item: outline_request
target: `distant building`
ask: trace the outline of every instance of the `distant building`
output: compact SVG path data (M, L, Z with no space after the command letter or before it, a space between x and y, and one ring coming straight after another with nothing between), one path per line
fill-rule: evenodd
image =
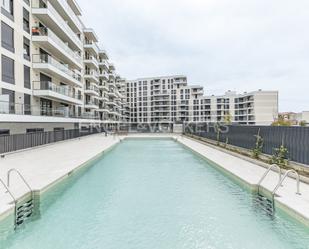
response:
M147 78L142 78L126 81L126 101L130 108L130 124L155 123L159 123L164 127L172 127L174 123L197 122L226 122L244 125L270 125L278 116L278 91L264 91L260 90L248 93L238 94L235 92L229 91L220 96L205 96L203 87L198 85L188 85L186 76L181 76L176 76L157 77Z
M309 124L309 111L304 111L299 113L291 112L287 112L279 113L279 119L290 122L291 125L300 125L302 121L303 122L306 122L304 123Z

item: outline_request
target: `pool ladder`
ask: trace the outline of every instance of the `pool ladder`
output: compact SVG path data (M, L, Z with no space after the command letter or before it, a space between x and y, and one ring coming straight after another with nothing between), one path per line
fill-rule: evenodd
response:
M6 193L8 193L11 197L14 203L14 226L15 230L18 226L22 224L33 214L34 210L34 192L24 177L18 170L13 168L14 169L10 169L7 173L7 183L5 184L1 178L0 182L4 187L7 191ZM18 203L18 201L15 197L10 189L10 183L11 175L14 171L21 179L27 187L29 189L30 197L24 198L26 199ZM27 192L26 195L28 194Z
M282 176L282 172L281 168L277 165L273 164L265 172L260 180L257 185L258 190L257 191L257 199L258 203L266 209L267 213L273 214L275 210L275 206L274 205L275 201L274 200L276 193L280 187L284 186L283 185L284 180L292 173L294 173L296 177L296 181L297 187L296 194L300 195L300 177L298 173L294 170L293 169L289 170L286 171L283 177ZM271 199L269 199L261 194L260 191L260 187L262 183L269 173L273 168L277 168L279 179L278 177L278 182L271 194Z

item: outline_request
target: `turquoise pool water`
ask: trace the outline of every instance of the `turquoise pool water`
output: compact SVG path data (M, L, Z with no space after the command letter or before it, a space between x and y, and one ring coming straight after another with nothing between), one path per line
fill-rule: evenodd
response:
M297 222L281 215L271 218L254 205L252 195L197 156L172 140L128 140L123 142L103 157L84 173L65 188L55 192L48 200L43 201L43 211L41 217L18 230L15 234L5 241L1 241L1 249L160 249L302 249L309 248L309 230Z

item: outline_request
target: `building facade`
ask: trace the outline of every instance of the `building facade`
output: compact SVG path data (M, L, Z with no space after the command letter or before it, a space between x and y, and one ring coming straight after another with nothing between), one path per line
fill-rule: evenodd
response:
M0 52L1 56L0 107L0 134L8 134L41 131L47 131L94 126L100 126L105 123L111 127L127 119L128 115L124 100L124 82L115 71L115 66L110 62L106 51L98 46L99 39L93 30L86 27L81 20L81 11L75 0L2 0L1 5L1 45Z
M186 76L171 76L166 77L142 78L134 80L130 80L126 82L126 101L130 108L130 120L131 124L154 123L160 124L162 128L167 129L171 128L173 124L177 123L196 122L225 122L246 125L270 125L278 115L278 92L274 91L259 91L248 93L238 94L235 92L230 91L221 96L205 96L203 86L195 85L188 85Z
M1 24L1 45L0 49L1 59L0 76L0 135L31 132L51 131L69 129L96 127L118 128L120 124L152 124L156 123L163 127L171 129L174 124L188 122L219 122L228 121L232 123L253 125L258 124L270 125L278 113L278 93L261 91L242 94L228 92L222 96L205 96L203 86L193 85L188 85L186 76L156 77L127 81L117 74L115 66L110 60L108 54L99 44L99 39L94 30L85 26L81 19L81 10L75 0L2 0L0 18Z

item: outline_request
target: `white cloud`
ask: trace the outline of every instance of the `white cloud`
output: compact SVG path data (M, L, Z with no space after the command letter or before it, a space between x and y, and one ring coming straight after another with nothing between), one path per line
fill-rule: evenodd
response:
M90 5L87 0L79 0L84 16L84 22L94 28L100 37L103 46L110 52L110 56L114 61L120 74L127 78L172 74L184 74L188 76L190 83L196 83L203 84L208 94L215 93L223 93L229 89L236 90L240 92L260 89L271 89L280 91L280 110L309 110L308 92L309 66L309 31L307 27L309 20L309 0L271 0L149 0L145 1L139 0L92 0Z

